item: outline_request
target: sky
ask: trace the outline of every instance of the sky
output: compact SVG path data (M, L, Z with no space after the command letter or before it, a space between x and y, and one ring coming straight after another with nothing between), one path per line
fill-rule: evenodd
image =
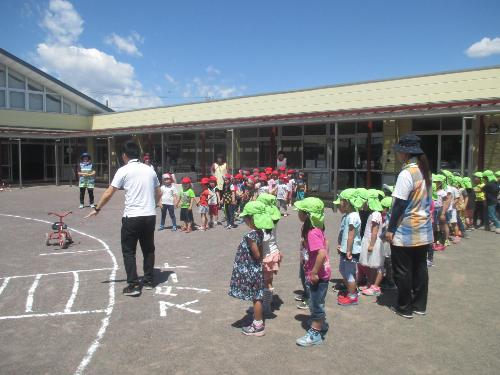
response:
M385 0L334 1L264 0L243 1L225 0L174 1L158 0L1 0L0 47L47 72L57 78L118 111L129 109L194 102L346 83L495 65L500 65L500 0L421 0L417 1Z

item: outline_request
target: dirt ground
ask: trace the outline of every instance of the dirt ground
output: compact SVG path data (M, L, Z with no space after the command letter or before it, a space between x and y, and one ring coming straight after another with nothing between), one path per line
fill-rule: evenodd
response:
M0 192L0 373L5 374L143 374L244 374L256 371L267 374L335 373L342 374L500 374L500 301L495 290L500 260L500 236L478 230L471 233L471 237L435 256L435 267L431 268L428 315L405 321L388 310L396 294L388 292L379 297L362 297L359 306L343 307L336 305L336 295L330 290L326 303L330 330L322 347L302 348L295 346L295 339L303 335L308 311L298 310L294 298L300 286L298 275L299 222L294 212L279 222L278 243L285 257L275 281L274 317L266 321L266 336L259 338L242 336L238 327L247 319L245 311L250 304L228 297L227 292L235 252L242 235L248 229L243 226L227 231L220 226L207 232L198 231L188 234L168 230L155 233L157 290L145 290L138 298L124 297L120 291L126 286L120 244L120 222L124 197L119 191L97 217L89 220L82 219L89 209L78 210L78 188L65 186L45 186ZM45 234L54 218L46 215L51 210L74 210L67 220L75 242L65 250L45 245ZM336 241L340 216L327 209L326 233L331 243ZM337 257L333 254L334 279L339 278ZM138 269L142 270L142 257L138 250ZM97 199L104 190L96 189Z

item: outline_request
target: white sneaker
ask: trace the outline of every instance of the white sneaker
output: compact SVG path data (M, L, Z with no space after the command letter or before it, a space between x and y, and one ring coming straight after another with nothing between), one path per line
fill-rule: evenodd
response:
M82 205L81 203L79 206L79 209L83 209L84 207L83 203Z
M500 234L500 228L496 228L495 232L496 234Z

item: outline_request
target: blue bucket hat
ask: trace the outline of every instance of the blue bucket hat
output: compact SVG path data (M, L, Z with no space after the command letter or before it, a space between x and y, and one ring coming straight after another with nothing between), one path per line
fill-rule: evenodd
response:
M91 157L90 154L86 152L85 152L81 154L80 159L81 161L84 157L88 157L90 161Z
M394 144L393 147L396 152L411 154L424 154L424 151L421 149L420 144L421 138L411 133L402 136L397 144Z

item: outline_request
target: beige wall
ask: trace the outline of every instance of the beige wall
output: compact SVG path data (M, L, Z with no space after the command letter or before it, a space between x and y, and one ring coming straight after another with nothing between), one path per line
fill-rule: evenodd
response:
M249 118L263 116L284 115L355 109L384 107L404 105L432 103L475 100L500 97L500 68L487 69L400 79L315 89L284 93L264 95L201 103L97 115L93 116L91 129L96 130L153 125L174 124L228 119Z
M488 126L494 123L500 125L500 116L485 116L485 129L486 133L485 138L485 156L484 165L485 169L489 169L495 171L500 170L500 131L494 134L488 134Z
M89 116L85 116L62 114L39 112L32 112L16 110L0 110L0 127L36 128L41 129L73 130L86 131L91 129L92 118Z

